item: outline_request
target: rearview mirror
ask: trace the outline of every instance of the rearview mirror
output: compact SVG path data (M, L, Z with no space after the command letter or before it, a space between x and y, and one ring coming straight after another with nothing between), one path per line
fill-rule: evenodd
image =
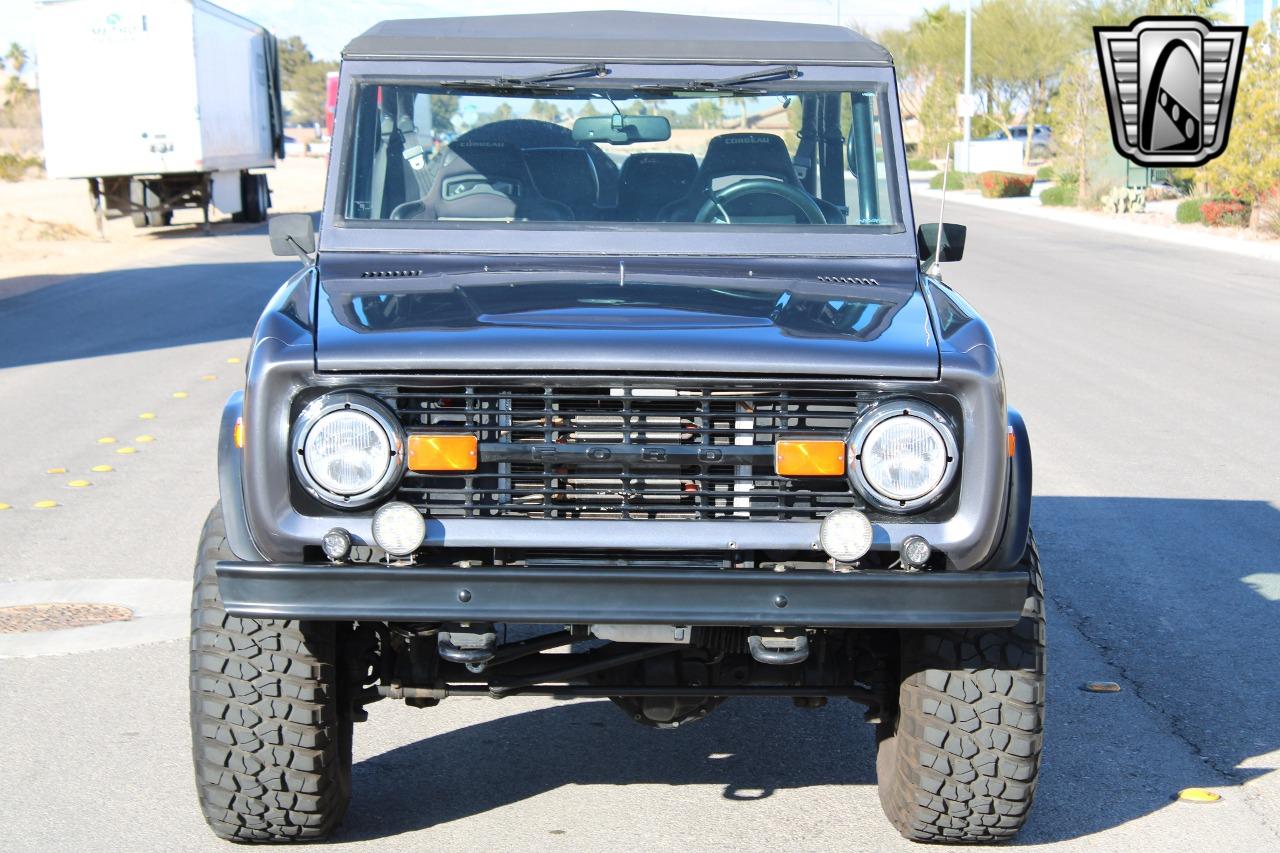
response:
M942 223L943 232L942 249L937 261L941 263L960 261L963 255L967 231L966 226L952 223ZM937 235L939 226L936 222L919 225L917 233L917 244L919 260L923 262L932 262L938 247Z
M635 116L616 113L608 116L588 116L575 119L572 130L572 136L575 142L601 142L618 145L625 145L637 142L653 142L669 140L671 133L670 121L665 116Z
M269 221L269 238L273 254L282 256L309 255L316 251L314 226L311 216L307 214L280 214L272 217Z

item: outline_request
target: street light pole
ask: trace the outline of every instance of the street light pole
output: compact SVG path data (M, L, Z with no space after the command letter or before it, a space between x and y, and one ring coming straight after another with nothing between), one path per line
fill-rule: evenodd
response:
M970 164L971 121L972 109L972 0L966 0L965 12L964 55L964 98L966 107L963 119L963 142L965 171L971 171Z

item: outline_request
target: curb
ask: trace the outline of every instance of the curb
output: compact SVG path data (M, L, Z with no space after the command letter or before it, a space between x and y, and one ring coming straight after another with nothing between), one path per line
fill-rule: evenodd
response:
M1186 229L1134 222L1116 217L1109 217L1067 210L1045 208L1033 199L988 199L960 192L947 192L947 204L957 203L1097 230L1192 248L1223 252L1262 260L1280 262L1280 245L1242 240L1206 233L1190 228ZM912 185L912 194L923 198L942 199L942 191Z

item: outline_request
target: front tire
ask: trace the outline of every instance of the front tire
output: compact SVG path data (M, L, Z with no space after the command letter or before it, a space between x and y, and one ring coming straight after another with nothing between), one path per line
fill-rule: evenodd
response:
M196 786L204 816L215 833L225 839L243 841L319 840L339 826L350 798L352 715L340 700L338 636L335 623L242 619L225 613L218 592L215 562L236 559L228 547L220 506L215 506L205 523L197 556L192 612L190 675L191 719Z
M987 843L1013 838L1028 817L1037 781L1043 737L1045 670L1043 583L1035 541L1031 539L1021 564L1029 573L1028 594L1020 622L1012 628L959 631L928 630L904 633L902 641L898 716L880 725L877 765L880 799L886 815L904 837L920 842Z

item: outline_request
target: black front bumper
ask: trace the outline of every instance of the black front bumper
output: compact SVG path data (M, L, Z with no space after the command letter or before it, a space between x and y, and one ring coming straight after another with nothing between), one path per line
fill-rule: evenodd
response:
M1025 571L930 573L790 571L552 567L455 567L254 563L229 561L217 563L218 584L226 611L241 617L422 622L493 622L555 624L619 623L736 626L788 626L850 628L999 627L1017 623L1025 603L1028 579Z

